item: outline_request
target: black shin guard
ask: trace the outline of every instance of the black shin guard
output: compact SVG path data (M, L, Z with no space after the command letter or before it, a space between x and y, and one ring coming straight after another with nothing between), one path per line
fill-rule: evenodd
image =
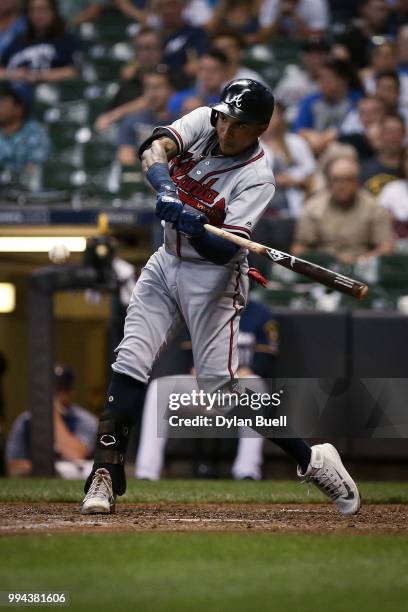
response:
M94 474L96 470L103 467L107 469L111 476L114 494L123 495L126 490L126 480L124 466L131 424L120 420L112 412L106 411L101 416L98 429L93 469L86 482L85 487L85 493L89 488Z
M136 421L137 413L143 406L146 385L126 375L114 373L108 391L108 395L104 411L100 419L96 443L93 469L85 484L85 493L89 488L95 471L100 468L106 468L111 475L113 491L116 495L122 495L126 492L125 462L130 430Z

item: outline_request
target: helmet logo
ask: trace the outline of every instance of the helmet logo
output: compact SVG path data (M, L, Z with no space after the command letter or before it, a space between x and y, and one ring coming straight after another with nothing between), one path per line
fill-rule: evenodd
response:
M237 108L241 108L243 93L239 94L237 94L229 99L230 100L226 100L227 103L234 103Z

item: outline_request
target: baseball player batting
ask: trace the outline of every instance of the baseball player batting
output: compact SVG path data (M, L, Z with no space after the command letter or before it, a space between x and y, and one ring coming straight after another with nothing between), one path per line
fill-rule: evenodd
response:
M164 243L150 258L136 283L127 312L123 340L116 349L117 355L103 413L100 420L93 469L85 484L85 496L81 508L83 514L114 512L116 495L124 495L126 488L124 462L130 430L138 410L142 410L145 392L152 366L162 346L183 319L190 332L197 381L234 380L238 365L237 341L240 316L246 304L248 291L247 251L226 239L208 232L203 225L207 223L248 239L275 192L274 178L258 139L268 126L274 107L274 96L268 88L254 80L240 79L227 83L216 106L198 108L166 127L158 127L141 146L139 152L146 178L157 192L156 213L165 223ZM302 480L311 481L330 497L342 514L355 514L361 505L358 488L346 470L335 448L328 443L310 447L304 440L275 438L274 442L298 463L297 473Z

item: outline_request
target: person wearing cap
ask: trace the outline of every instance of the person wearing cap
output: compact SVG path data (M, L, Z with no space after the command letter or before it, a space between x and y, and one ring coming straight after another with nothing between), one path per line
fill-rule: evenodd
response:
M71 368L57 364L54 368L54 393L53 397L55 466L57 474L65 478L78 478L90 471L91 464L90 460L94 451L94 442L97 429L97 418L74 402L74 373ZM6 463L8 476L25 476L30 474L32 469L31 454L31 414L28 410L18 416L13 425L6 446Z
M26 170L30 172L46 161L50 154L51 146L48 134L44 126L37 121L29 118L30 99L25 89L20 90L16 85L6 82L0 85L0 167L9 169L13 172L20 172Z

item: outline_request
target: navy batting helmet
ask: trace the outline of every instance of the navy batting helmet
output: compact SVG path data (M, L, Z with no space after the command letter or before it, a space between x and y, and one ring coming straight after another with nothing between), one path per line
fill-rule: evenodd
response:
M221 95L220 102L213 107L211 117L211 124L215 127L218 115L218 111L222 113L246 123L255 123L268 124L271 118L274 108L275 102L273 94L269 88L254 80L250 79L238 79L230 82L224 87Z

